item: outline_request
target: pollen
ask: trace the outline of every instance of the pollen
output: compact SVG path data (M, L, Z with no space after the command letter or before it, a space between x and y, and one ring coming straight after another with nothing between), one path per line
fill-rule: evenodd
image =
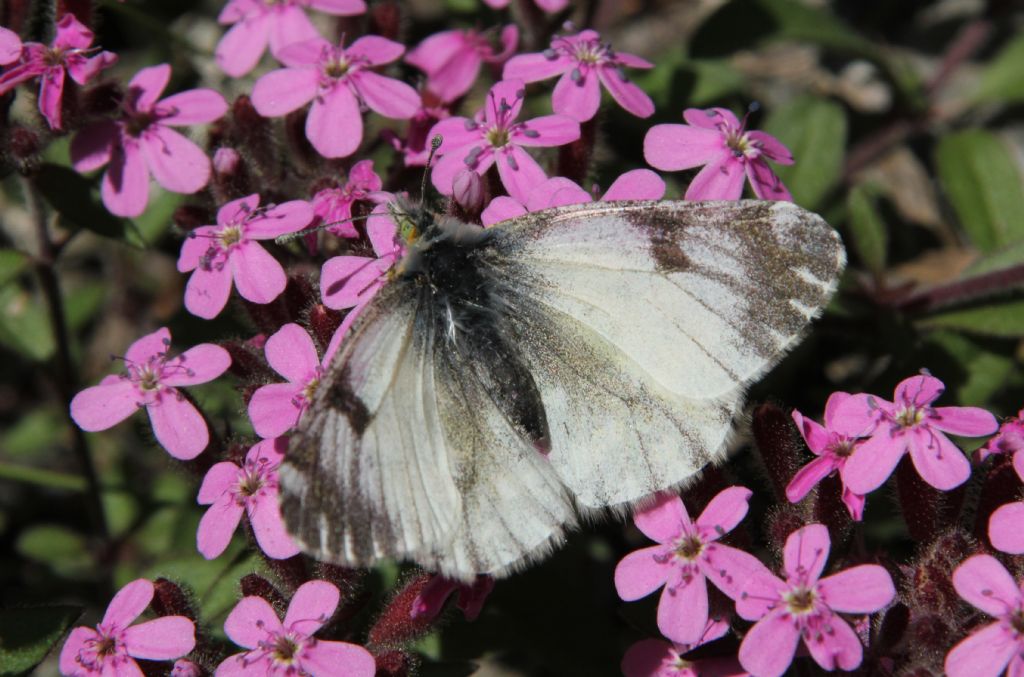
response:
M239 243L242 239L242 230L240 226L232 224L225 226L218 232L217 236L220 244L223 249L227 249L234 245Z
M794 615L804 615L810 613L814 608L817 599L817 595L813 589L807 588L799 585L788 592L784 596L784 600L790 613Z
M702 540L695 536L686 536L676 546L675 552L677 556L683 559L691 561L696 559L703 552L704 544Z

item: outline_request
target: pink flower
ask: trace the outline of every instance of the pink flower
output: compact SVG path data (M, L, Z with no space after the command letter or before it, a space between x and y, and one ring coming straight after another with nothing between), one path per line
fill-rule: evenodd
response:
M934 407L930 406L944 391L943 382L929 375L919 375L904 380L896 388L894 402L889 402L868 394L852 395L838 406L834 418L834 429L839 433L854 437L870 435L848 458L842 472L844 485L855 493L866 494L879 487L889 477L904 454L909 452L915 468L926 482L940 490L949 490L965 482L970 474L970 465L966 457L942 432L966 436L982 436L993 432L999 427L995 417L983 409L975 407Z
M420 106L420 98L415 89L398 80L380 75L370 68L396 61L404 51L404 45L373 35L360 37L347 48L337 47L320 38L289 45L278 57L288 67L267 73L255 83L251 101L262 116L273 117L285 115L313 101L305 124L306 137L321 155L332 158L349 156L357 150L363 138L362 104L386 117L401 119L411 118Z
M76 395L70 404L71 416L79 427L89 432L105 430L124 420L141 407L146 407L157 441L175 458L186 460L194 458L205 449L209 440L208 430L202 415L175 387L205 383L219 377L232 363L229 353L219 346L207 343L198 345L171 359L168 354L171 338L169 330L162 328L135 341L128 349L124 359L128 375L108 375L96 386L87 388Z
M504 69L503 78L518 78L530 83L561 75L553 94L552 103L554 112L572 117L580 122L592 119L599 109L601 94L599 82L606 88L618 104L632 114L645 119L654 113L654 105L650 97L636 85L628 81L624 71L625 67L645 69L653 68L653 64L637 56L613 51L609 44L601 42L599 34L592 30L585 30L576 35L553 38L549 49L543 52L519 55L509 60Z
M66 73L78 84L83 85L102 70L114 64L118 58L111 52L90 49L95 35L71 13L67 13L58 21L54 41L50 47L33 42L22 45L17 35L6 29L0 36L4 38L0 43L0 63L9 64L20 59L19 63L0 75L0 95L5 94L19 84L35 77L41 78L38 102L39 108L51 129L60 129L62 125L61 107Z
M257 542L266 555L275 559L284 559L296 555L300 550L285 530L278 503L279 490L278 469L287 449L287 437L259 441L249 451L242 467L227 461L215 464L206 474L199 491L197 500L200 505L211 505L200 521L197 533L197 549L207 559L213 559L223 553L239 523L244 512L247 516Z
M210 160L199 147L170 127L207 123L219 118L227 111L227 103L220 94L210 89L197 89L179 93L157 101L169 81L171 70L168 64L141 69L129 83L121 119L100 121L85 128L76 135L71 145L71 155L74 167L78 172L88 172L109 164L102 181L101 192L104 204L113 214L129 217L140 216L147 206L150 173L161 186L170 191L180 193L193 193L206 186L211 174Z
M1017 452L1024 450L1024 410L1021 410L1016 418L1008 420L1001 424L998 433L978 449L978 458L981 462L990 456L998 454L1013 454L1016 459Z
M233 25L222 38L215 51L215 58L222 71L234 77L240 77L253 69L269 44L271 53L278 58L284 48L294 43L318 38L319 34L306 15L303 7L310 7L331 14L345 16L363 14L366 10L365 0L278 0L271 2L264 0L229 0L217 19L223 25Z
M725 621L709 619L701 639L693 644L676 644L657 639L646 639L633 644L626 652L622 661L621 668L625 677L739 677L748 675L734 657L690 659L682 657L687 653L702 645L724 636L730 627Z
M830 540L827 528L820 524L812 524L791 533L784 547L785 581L767 572L754 575L745 585L735 608L742 618L758 621L748 632L739 648L739 661L745 669L759 677L775 677L783 675L790 664L801 638L814 660L825 670L852 670L861 664L863 648L853 628L836 613L866 614L880 610L895 598L895 589L891 576L883 567L871 564L856 566L820 579L830 550Z
M386 283L388 273L392 267L404 255L404 248L399 228L388 211L395 208L394 202L376 206L367 221L367 233L377 258L347 255L330 258L322 267L320 282L323 304L332 309L361 308Z
M272 368L287 379L288 383L275 383L262 386L254 392L248 406L248 413L256 433L263 438L278 437L294 427L311 400L318 386L328 360L321 363L310 335L298 324L290 323L285 325L268 339L265 346L265 355Z
M202 669L195 663L186 659L179 659L174 663L169 677L201 677L203 673Z
M368 200L378 202L382 199L382 182L379 176L374 172L372 160L362 160L354 164L349 172L345 185L341 188L328 188L318 191L312 201L314 214L319 218L318 223L333 224L326 229L336 236L348 238L357 238L359 234L353 222L349 220L352 216L352 207L355 202Z
M758 131L746 131L732 112L723 108L706 109L686 109L683 116L688 125L670 124L656 125L649 130L644 141L644 154L647 162L658 169L674 171L705 165L690 184L684 197L689 200L734 200L741 197L745 172L757 198L769 200L792 200L789 192L767 164L766 159L781 164L793 164L793 159L788 149L771 135Z
M429 621L437 617L441 612L447 599L454 593L459 594L457 603L467 621L474 621L479 615L484 603L494 586L494 579L486 575L478 575L472 584L467 584L445 578L435 574L413 601L410 615L412 619L423 618Z
M172 660L191 652L195 645L195 629L192 620L182 616L164 616L132 626L132 622L147 609L154 595L154 586L149 580L139 579L124 586L112 599L101 622L95 628L77 627L72 630L60 653L59 668L62 675L80 677L99 675L106 677L126 677L143 674L133 658L161 661Z
M559 12L564 9L569 5L570 0L535 0L536 5L546 12L551 13ZM485 4L494 9L501 9L509 6L510 0L484 0Z
M594 200L593 196L574 182L564 177L553 177L543 182L530 192L525 205L510 197L504 196L495 197L482 213L482 222L486 226L527 213L564 205L586 203ZM665 187L664 181L653 172L644 168L625 172L615 180L599 200L604 201L631 200L656 200L664 197Z
M500 33L501 51L496 53L487 32L480 32L473 29L444 31L428 37L404 57L406 62L424 71L427 75L427 86L440 97L441 101L447 103L453 102L468 91L476 80L482 63L495 64L503 63L515 50L518 40L518 28L510 24L503 28Z
M402 154L405 166L425 166L430 153L430 133L435 124L441 120L449 118L451 113L447 105L440 101L439 97L429 89L421 88L420 93L422 103L408 123L404 138L400 137L392 130L383 130L380 135L387 140L395 150Z
M838 471L842 479L845 462L853 452L860 440L837 432L833 429L835 424L836 412L839 405L851 396L846 392L835 392L828 399L825 410L825 427L807 418L794 409L792 416L810 450L818 457L799 470L794 476L786 488L786 496L791 503L798 503L824 478ZM843 484L842 500L853 519L857 521L862 520L865 501L865 497L853 492Z
M215 317L226 305L233 281L242 297L255 303L265 304L275 299L285 288L287 280L281 264L256 242L300 230L309 224L313 217L312 207L306 202L298 200L258 209L260 198L257 193L226 203L217 212L217 225L203 226L190 231L182 247L177 265L179 272L194 271L186 287L185 306L192 314L208 319Z
M504 80L491 87L484 108L472 118L451 117L441 121L434 126L429 136L441 135L444 140L438 150L440 157L431 174L433 184L442 194L451 195L453 191L453 179L460 169L468 167L483 175L495 162L502 181L511 196L522 203L526 202L531 190L547 178L538 164L522 147L538 147L563 145L579 138L580 130L578 122L563 115L544 116L524 122L514 122L521 110L525 93L524 84L521 80Z
M1024 502L1014 502L998 507L989 518L988 533L989 539L993 546L1000 551L1012 554L1024 554L1024 531L1021 527L1024 523ZM1024 482L1024 453L1015 453L1013 457L1013 466L1019 478Z
M945 671L949 677L996 677L1005 671L1009 675L1024 675L1024 595L1021 588L998 560L989 555L982 554L970 557L953 572L953 585L960 596L974 606L998 620L977 630L955 646L945 658Z
M321 579L304 583L297 589L289 605L283 623L271 605L261 597L249 596L239 601L225 621L224 630L228 637L237 644L249 650L229 657L218 666L215 673L217 677L235 677L263 675L309 675L313 677L373 677L376 669L374 657L363 647L345 642L317 639L312 636L331 619L339 602L339 590L333 585Z
M751 491L744 487L729 487L715 496L695 522L691 520L681 499L674 494L660 493L655 504L634 514L634 523L644 534L660 544L629 553L616 567L615 584L620 598L626 601L637 600L664 586L658 607L657 620L659 630L672 641L682 644L694 644L703 636L708 620L707 579L730 597L736 599L745 580L758 572L769 575L763 565L753 556L734 548L716 542L735 527L746 515Z

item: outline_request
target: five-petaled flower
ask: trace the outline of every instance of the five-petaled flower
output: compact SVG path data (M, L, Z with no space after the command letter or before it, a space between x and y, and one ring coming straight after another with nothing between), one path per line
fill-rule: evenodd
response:
M473 29L444 31L428 37L406 55L406 62L424 71L427 75L427 87L445 103L452 103L468 91L476 80L483 63L499 64L505 61L515 50L518 40L518 28L514 25L507 25L500 32L501 51L496 51L487 32L481 32Z
M325 188L318 191L312 200L313 210L319 224L334 224L327 226L327 231L340 237L357 238L360 234L351 220L353 204L358 201L366 201L379 202L386 198L387 194L382 192L382 182L379 176L375 173L372 160L361 160L352 166L344 186L340 188Z
M529 83L561 75L552 95L552 105L555 113L566 115L582 122L592 119L599 109L602 83L618 104L632 114L642 118L648 117L654 113L654 103L645 92L627 79L624 68L651 69L653 64L637 56L614 51L609 44L601 42L600 35L592 30L584 30L578 34L553 38L550 47L543 52L519 55L511 58L504 67L503 78L519 78Z
M997 620L977 630L956 645L945 658L945 670L949 677L995 677L1005 672L1009 675L1024 675L1024 592L999 561L990 555L980 554L971 557L958 566L952 577L953 585L959 595L974 606Z
M312 677L373 677L376 669L374 657L363 647L345 642L318 639L312 636L330 620L338 605L340 594L335 586L321 579L304 583L296 590L282 622L270 604L261 597L249 596L239 601L225 621L224 631L231 640L249 650L226 658L216 669L216 677L233 677L245 675L308 675Z
M381 75L370 69L397 60L405 50L402 44L377 36L360 37L347 48L333 45L321 38L293 44L282 50L278 57L287 67L267 73L255 83L251 100L258 112L267 118L286 115L313 100L305 125L305 133L313 147L322 155L329 158L346 157L358 149L363 136L362 104L386 117L406 120L416 114L421 102L416 90L401 81Z
M616 567L614 580L619 596L626 601L639 599L664 586L657 610L657 627L666 637L680 644L694 644L702 638L709 614L706 580L710 581L732 599L738 598L744 581L755 574L770 575L764 565L752 555L717 542L723 536L736 527L746 514L751 491L744 487L733 486L715 496L695 522L691 520L681 499L673 494L661 493L655 504L634 514L634 523L644 534L660 544L629 553Z
M989 520L988 531L988 537L993 546L1000 551L1012 554L1024 554L1024 507L1024 501L1018 501L1002 505L992 513ZM1024 453L1015 453L1012 460L1013 466L1019 478L1024 482Z
M780 164L793 164L793 159L788 149L774 137L762 131L747 131L732 112L723 108L685 110L683 116L688 124L657 124L647 132L644 142L644 156L648 163L661 170L674 171L704 166L690 184L684 197L689 200L734 200L740 198L743 190L744 176L748 178L756 196L766 200L792 200L790 193L765 161L770 160Z
M834 431L836 412L840 404L851 396L846 392L834 392L829 398L825 406L824 426L803 416L799 411L793 410L792 417L809 448L818 457L797 472L786 488L786 496L790 502L797 503L807 495L813 487L826 477L837 471L842 479L846 462L858 443L859 439ZM853 519L857 521L862 520L865 501L865 497L852 491L844 484L842 492L842 500Z
M306 15L303 7L309 7L324 12L341 16L359 15L366 11L365 0L229 0L217 19L223 25L233 25L222 38L215 51L216 62L224 72L233 77L239 77L254 69L269 44L272 55L279 57L283 49L293 43L319 38L319 34Z
M460 169L467 167L482 175L496 163L499 175L510 196L524 204L529 197L530 191L547 178L543 170L522 147L558 146L577 140L580 135L579 122L563 115L542 116L525 122L515 122L522 108L526 85L520 80L502 80L491 88L484 106L473 118L451 117L438 122L430 132L430 138L440 135L443 141L437 151L440 156L431 174L433 185L442 193L450 196L453 192L453 179Z
M19 84L35 77L41 77L38 101L39 109L52 129L60 129L62 125L62 104L66 75L71 77L78 85L83 85L103 69L116 63L116 55L107 51L90 50L95 35L88 28L77 20L73 14L67 13L57 22L55 38L51 46L30 42L23 45L18 40L16 53L11 61L2 61L11 55L15 43L7 39L5 48L0 45L0 63L10 63L20 58L20 62L0 74L0 95L5 94ZM16 34L6 31L16 39Z
M871 436L856 447L842 470L844 485L855 493L866 494L878 488L892 473L903 456L908 452L915 468L924 481L941 490L949 490L965 482L970 474L970 463L962 452L943 433L967 436L982 436L996 431L999 423L989 411L976 407L933 407L932 403L941 396L945 387L940 380L929 375L919 375L903 380L896 388L893 403L869 394L854 394L838 405L834 419L834 431L852 437Z
M294 427L312 399L331 356L326 354L322 364L310 335L298 324L288 323L268 338L264 347L266 359L272 368L287 379L287 383L273 383L262 386L254 392L248 406L248 413L254 429L260 437L267 438L280 436Z
M861 664L863 648L854 630L837 613L867 614L880 610L895 598L895 589L891 575L880 565L864 564L821 578L830 551L830 540L827 528L820 524L811 524L790 534L785 544L783 556L786 581L766 572L752 576L746 583L736 605L737 612L742 618L758 621L748 632L740 646L739 659L744 668L758 677L780 677L792 662L798 643L802 638L812 658L825 670L852 670Z
M143 213L148 202L150 172L164 189L179 193L194 193L207 185L211 172L210 160L197 145L170 127L206 123L220 118L227 111L227 103L219 93L210 89L198 89L182 92L157 101L169 82L171 71L169 64L162 64L140 70L129 83L120 120L99 121L81 130L71 143L71 155L74 167L78 172L87 172L108 165L102 179L101 194L107 210L119 216L134 217Z
M245 512L257 542L266 555L275 559L284 559L296 555L300 550L285 530L278 503L279 486L278 469L287 449L287 438L261 440L249 450L242 467L228 461L217 463L208 471L199 490L197 503L210 506L200 522L197 533L197 548L205 558L212 559L223 553Z
M147 609L154 595L154 585L147 579L138 579L124 586L112 599L101 622L95 628L77 627L71 632L60 653L59 666L61 674L70 677L141 675L141 671L134 658L162 661L173 660L191 652L195 644L195 627L191 620L182 616L164 616L135 625L130 624Z
M217 211L217 224L200 227L190 231L183 244L176 267L181 273L193 271L186 288L184 305L193 314L206 319L214 318L225 306L229 297L233 281L242 297L254 303L265 304L275 299L286 288L287 280L281 264L257 242L301 230L313 220L313 210L308 202L297 200L259 209L260 198L257 193L226 203Z
M135 341L128 349L124 358L127 375L108 375L98 385L83 390L74 397L70 405L71 416L79 427L87 431L105 430L122 421L141 407L146 408L157 441L175 458L185 460L195 458L208 445L209 433L202 415L175 387L203 384L218 377L230 367L231 357L225 349L213 344L200 344L173 358L168 355L171 337L168 329L162 328Z
M22 54L23 43L17 33L5 27L0 26L0 66L5 66L13 63L19 60Z

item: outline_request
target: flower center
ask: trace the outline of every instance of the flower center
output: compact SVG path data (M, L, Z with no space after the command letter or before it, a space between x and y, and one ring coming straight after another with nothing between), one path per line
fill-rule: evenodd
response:
M607 56L607 49L596 41L588 41L578 43L574 46L573 55L579 62L591 65L597 65L604 62Z
M130 137L137 138L157 120L157 116L149 112L133 112L125 116L124 123L124 129Z
M896 413L895 420L901 427L908 428L912 427L918 424L924 419L925 409L919 409L913 406L909 406Z
M234 224L230 224L225 226L217 233L217 237L222 248L227 249L234 245L239 243L242 239L242 229L240 225Z
M265 483L262 470L258 468L254 469L246 468L238 484L238 493L241 497L248 498L254 496L264 487Z
M840 439L830 446L830 450L835 457L842 458L846 458L851 455L854 447L853 440L847 439Z
M811 612L817 599L817 595L814 590L803 586L797 586L789 591L783 596L783 600L787 605L789 612L794 615L803 615Z
M306 402L310 402L315 394L320 382L319 378L315 377L306 385L302 392L302 395Z
M324 66L324 73L328 76L335 79L340 78L347 74L351 67L350 62L342 56L336 56L328 61Z
M63 48L52 47L46 49L43 56L44 61L47 66L51 67L63 65L66 52Z
M728 130L726 133L726 145L737 157L744 156L751 156L756 153L756 149L748 137L746 133L741 133L735 130Z
M675 552L678 557L691 561L695 559L700 555L704 548L704 544L702 540L696 536L691 535L683 538L676 546Z
M159 385L159 377L148 364L140 369L139 378L139 387L146 391L154 391L158 389Z
M1024 609L1018 608L1011 613L1008 620L1011 627L1017 634L1019 636L1024 634Z
M288 664L292 663L296 655L301 648L298 642L290 635L279 635L273 640L272 657L275 662Z
M492 147L497 148L503 147L509 143L510 137L508 130L506 128L499 126L494 126L485 133L485 138Z

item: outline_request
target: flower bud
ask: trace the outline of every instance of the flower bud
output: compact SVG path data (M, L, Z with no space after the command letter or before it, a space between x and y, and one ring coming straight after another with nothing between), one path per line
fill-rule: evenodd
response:
M240 581L240 586L243 596L256 596L262 598L277 609L285 609L287 604L283 595L266 579L256 574L246 574Z
M184 590L172 581L164 578L158 578L153 581L154 587L154 595L151 605L156 613L161 616L183 616L195 621L196 617L195 613Z
M368 641L375 646L394 647L407 643L425 634L432 625L434 619L423 616L412 618L413 604L433 578L432 574L421 574L410 581L392 598L368 633Z
M237 151L229 147L221 147L215 151L212 162L214 171L219 174L226 177L236 173L240 169L241 158Z
M169 677L201 677L205 673L200 666L189 660L182 658L175 662Z

